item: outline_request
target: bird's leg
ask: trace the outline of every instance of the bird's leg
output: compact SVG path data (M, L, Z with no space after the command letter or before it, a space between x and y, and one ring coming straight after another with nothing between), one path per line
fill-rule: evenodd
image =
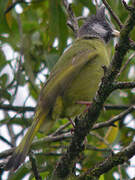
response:
M75 127L75 125L72 119L70 117L69 119L69 120L72 125L74 129Z
M73 134L75 127L75 125L72 119L70 118L68 118L73 127L71 130L71 134Z
M84 113L87 112L92 103L93 102L87 101L78 101L75 103L79 104L86 105L86 110L85 108ZM103 107L103 111L106 111L106 109L104 105Z
M85 108L84 113L87 112L92 103L93 102L87 101L78 101L75 103L79 104L86 105L86 110Z

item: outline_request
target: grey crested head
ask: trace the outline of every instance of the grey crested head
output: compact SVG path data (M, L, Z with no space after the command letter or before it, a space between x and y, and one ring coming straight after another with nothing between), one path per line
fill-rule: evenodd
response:
M113 30L111 26L112 25L108 23L110 22L107 22L105 15L105 8L106 7L102 6L101 7L97 9L96 14L97 15L92 15L89 17L87 19L84 24L80 27L78 34L79 37L88 37L86 38L90 37L93 38L91 37L96 37L102 39L107 43L113 36Z

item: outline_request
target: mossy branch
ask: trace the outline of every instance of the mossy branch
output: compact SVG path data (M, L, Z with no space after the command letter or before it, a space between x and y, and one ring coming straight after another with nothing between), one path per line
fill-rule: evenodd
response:
M83 180L87 179L92 180L97 177L97 178L101 175L105 173L114 167L128 161L130 158L134 156L135 152L134 153L135 146L135 142L130 143L126 148L125 148L118 153L116 154L112 154L104 160L101 162L97 164L96 165L94 168L89 169L86 173L82 175L78 178L77 179L79 180Z

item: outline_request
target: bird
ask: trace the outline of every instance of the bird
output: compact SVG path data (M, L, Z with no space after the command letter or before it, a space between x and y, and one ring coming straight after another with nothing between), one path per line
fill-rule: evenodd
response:
M54 66L47 81L41 90L38 100L34 118L33 121L26 134L9 159L5 167L5 170L16 170L24 161L26 157L29 152L32 142L37 132L40 131L44 132L46 134L48 131L54 124L57 119L64 118L73 119L77 116L83 114L86 108L85 103L76 103L79 102L92 101L97 91L102 78L104 74L103 66L108 67L110 63L110 59L107 45L110 40L114 37L118 37L119 33L117 30L113 29L111 24L106 18L105 12L105 8L106 7L102 6L96 10L96 14L89 16L79 29L77 38L74 41L70 47L66 49Z

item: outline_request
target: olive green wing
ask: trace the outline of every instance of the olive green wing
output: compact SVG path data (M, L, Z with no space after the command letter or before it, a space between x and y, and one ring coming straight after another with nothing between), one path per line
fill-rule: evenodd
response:
M92 43L89 43L89 40L79 39L80 40L76 40L63 54L57 62L52 71L47 81L41 91L39 99L39 105L42 101L46 100L46 102L45 104L52 104L52 102L56 96L61 94L72 80L79 72L82 67L90 61L96 56L98 56L98 52L96 51L95 47L90 44ZM47 98L48 96L49 98L49 99Z

